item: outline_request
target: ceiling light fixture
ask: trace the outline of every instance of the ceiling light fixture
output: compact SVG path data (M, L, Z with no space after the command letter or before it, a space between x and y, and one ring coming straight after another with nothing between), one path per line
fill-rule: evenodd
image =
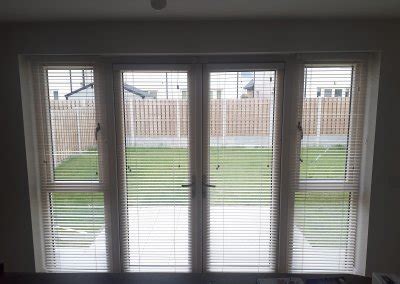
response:
M151 5L153 9L157 10L161 10L165 8L167 4L167 0L151 0Z

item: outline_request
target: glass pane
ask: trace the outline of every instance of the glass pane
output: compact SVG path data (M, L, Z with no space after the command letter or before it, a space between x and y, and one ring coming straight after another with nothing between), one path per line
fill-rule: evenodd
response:
M95 133L97 121L96 122L95 99L93 77L93 69L71 69L47 69L47 81L49 105L50 127L49 141L51 150L50 155L53 171L53 179L56 181L93 181L99 179L98 155L97 144Z
M214 272L262 272L275 270L277 186L276 170L279 164L279 160L274 160L279 141L275 141L276 133L276 88L276 71L239 72L214 72L210 72L209 127L209 181L213 187L208 187L207 270Z
M190 187L181 187L190 183L189 150L189 114L187 72L146 72L124 71L123 76L123 98L125 141L125 159L124 218L124 238L125 270L139 272L186 272L191 270L190 249Z
M301 145L301 179L312 179L321 181L330 180L344 180L347 169L347 157L348 145L350 134L350 115L351 101L352 93L348 94L352 87L353 66L347 67L305 67L305 90L303 100L302 117L303 139ZM322 89L324 96L320 95ZM334 90L334 96L332 96L332 90Z
M357 194L349 192L340 192L304 191L295 193L294 222L294 227L292 233L292 248L290 260L291 272L353 272L356 235Z
M45 215L45 227L51 225L51 230L46 230L45 244L46 258L46 267L51 271L107 271L108 267L106 248L105 218L104 213L104 202L103 193L74 193L59 192L55 193L48 193L48 211Z

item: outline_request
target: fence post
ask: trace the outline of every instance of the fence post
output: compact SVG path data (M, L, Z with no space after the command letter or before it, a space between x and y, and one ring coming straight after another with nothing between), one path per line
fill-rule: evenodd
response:
M226 127L227 129L226 121L227 123L227 117L226 113L227 107L227 100L226 98L222 98L222 131L223 145L225 145Z
M75 114L77 129L78 150L80 153L82 149L81 144L81 135L80 118L80 107L81 103L79 101L78 107L75 111Z
M180 121L181 117L180 108L180 103L179 99L176 99L176 124L175 124L177 129L176 130L177 137L180 138L181 136L181 128Z
M57 149L58 150L56 147L58 146L57 136L58 130L56 126L55 125L51 125L51 134L50 132L52 147L53 153L57 153ZM58 108L59 110L59 105L57 105L56 101L50 101L50 121L52 122L57 121L57 117L56 116ZM58 155L53 155L54 162L54 166L58 164L58 159L59 159Z
M275 97L273 96L271 100L271 98L267 98L266 101L268 105L269 109L268 121L269 127L269 131L268 136L270 136L271 137L268 142L268 146L271 147L272 145L272 138L274 127L274 115L275 101Z
M129 147L131 145L135 138L135 126L136 120L135 122L136 110L136 103L134 103L134 99L130 99L132 100L129 100L129 108L131 109L130 114L131 112L130 130L130 135L128 138Z
M322 111L322 99L321 97L317 97L317 129L316 131L317 141L316 141L319 146L320 143L321 129Z

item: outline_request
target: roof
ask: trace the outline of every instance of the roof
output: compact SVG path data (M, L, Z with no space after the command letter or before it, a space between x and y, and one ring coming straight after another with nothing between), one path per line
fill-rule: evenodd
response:
M152 98L153 98L153 95L148 92L135 87L127 84L124 84L123 86L124 90L125 90L131 93L139 96L143 99L147 97ZM64 96L68 100L69 97L80 92L89 88L93 88L94 87L94 83L90 83L78 89L74 90Z
M80 92L89 88L93 88L94 84L95 83L92 83L88 84L78 89L74 90L69 93L65 95L65 98L68 100L69 97Z
M251 79L244 87L244 89L249 90L254 90L254 79Z
M142 90L133 86L126 84L124 84L124 89L129 92L139 96L143 99L147 97L152 98L153 98L153 95L152 95L147 91Z

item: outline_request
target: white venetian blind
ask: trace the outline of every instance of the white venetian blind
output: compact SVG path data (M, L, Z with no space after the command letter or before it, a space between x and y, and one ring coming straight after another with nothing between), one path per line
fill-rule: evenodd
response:
M280 71L272 70L243 70L233 71L209 72L208 132L208 180L204 182L204 188L207 192L205 217L206 225L205 231L206 241L205 252L206 270L213 272L271 272L276 270L277 226L280 163L279 158L280 137L281 81Z
M109 252L107 242L108 229L104 206L104 188L105 180L101 153L103 146L99 112L100 104L96 94L94 71L92 66L41 66L34 67L35 85L35 101L39 155L44 256L44 270L52 272L87 271L108 271L110 266L109 261Z
M361 66L356 63L346 65L313 65L305 66L304 73L304 91L299 110L301 117L298 127L299 132L300 148L297 164L297 175L291 196L294 204L290 214L289 261L289 272L353 272L355 263L357 211L363 131L364 107L364 98L365 94L361 70Z
M186 71L142 71L128 70L121 72L121 96L122 130L120 142L118 146L121 190L121 237L123 270L133 272L191 272L191 247L190 228L191 194L189 128L189 106L188 75Z

